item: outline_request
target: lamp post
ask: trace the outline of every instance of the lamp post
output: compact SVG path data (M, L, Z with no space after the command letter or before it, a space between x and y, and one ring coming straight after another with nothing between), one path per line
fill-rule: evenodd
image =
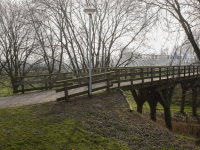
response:
M92 15L95 11L96 13L96 9L92 8L88 8L84 9L84 12L88 14L89 16L89 50L90 48L89 55L89 97L92 97L92 72L91 57L92 46L91 39L91 27Z

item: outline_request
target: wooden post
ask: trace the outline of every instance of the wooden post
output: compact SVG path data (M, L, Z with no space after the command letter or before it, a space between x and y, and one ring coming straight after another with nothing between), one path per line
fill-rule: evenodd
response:
M127 69L125 69L125 79L127 79Z
M173 67L173 79L174 77L175 72L174 69L174 65Z
M178 72L179 76L178 74L179 78L181 77L180 72L181 74L180 69L180 65L179 67L178 70L179 68Z
M48 90L47 86L47 82L45 82L45 89ZM47 80L47 75L44 75L44 79Z
M161 67L159 67L159 82L161 85Z
M173 86L169 89L168 90L168 86L165 87L167 88L161 91L158 87L157 93L159 94L156 94L158 99L158 100L163 107L164 108L165 116L166 127L171 130L172 130L171 115L170 107L172 99L173 94L174 92L175 86Z
M120 70L118 70L118 88L120 88Z
M108 72L107 77L107 92L110 93L110 74Z
M189 79L190 77L190 65L189 67Z
M134 90L131 90L132 95L137 104L137 112L142 114L142 111L143 105L146 101L146 99L142 98L143 95L142 90L139 90L139 94L136 94L138 93Z
M25 78L21 77L21 81L22 85L21 86L22 90L22 94L24 94L25 93L24 88L24 79Z
M199 67L197 65L197 78L198 76L198 72L199 68L198 70Z
M158 101L157 100L155 96L155 93L152 92L154 91L152 87L150 90L150 92L148 88L147 88L145 89L144 90L144 95L143 93L144 97L148 103L150 107L150 114L151 120L156 121L156 109Z
M151 85L153 85L153 68L151 68Z
M131 69L131 90L133 90L133 69Z
M135 68L133 68L133 77L135 80Z
M65 99L66 103L68 100L68 93L67 82L64 82L64 87Z
M170 81L168 80L169 78L169 67L167 67L167 83Z
M184 79L186 79L186 66L184 66Z
M192 88L192 104L193 102L192 107L193 107L192 110L193 116L197 116L197 88L198 87L194 86Z
M165 117L166 127L171 130L172 130L171 116L171 114L170 107L165 107L164 109Z
M142 87L144 87L144 70L145 69L141 68L141 72L142 82Z
M186 94L188 87L188 82L183 82L185 81L181 82L182 95L181 100L181 106L180 111L183 115L184 113L184 108L185 102Z
M137 77L135 75L135 68L133 68L133 78Z
M88 77L88 97L92 96L90 94L90 82L89 84L90 77Z
M195 66L193 66L193 77L195 77Z

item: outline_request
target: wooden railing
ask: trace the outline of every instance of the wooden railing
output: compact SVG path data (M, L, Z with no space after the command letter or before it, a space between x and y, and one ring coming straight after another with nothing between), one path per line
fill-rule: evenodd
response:
M57 91L55 92L60 92L64 91L65 95L66 96L57 99L57 101L66 100L67 102L69 98L85 94L87 94L87 92L89 96L89 76L86 76L84 77L73 79L71 79L59 81L55 82L58 84L63 84L63 88L55 90ZM92 89L93 93L95 91L98 91L102 89L107 89L107 92L111 91L110 90L111 85L112 87L111 81L114 79L111 75L115 73L116 72L111 71L111 72L104 73L93 75L92 76L92 85L100 83L105 83L106 81L106 85L103 85L99 87L95 88ZM76 93L69 95L68 90L77 88L81 88L79 87L86 87L87 90L83 91L79 91ZM76 84L82 81L86 81L86 83ZM108 78L105 78L105 74L106 76ZM70 85L72 86L69 86Z
M140 82L141 87L143 87L148 78L148 83L151 83L150 86L156 81L156 82L161 83L162 80L166 80L168 83L168 80L177 79L188 79L199 76L199 66L159 66L157 67L144 67L136 68L138 67L126 68L112 68L110 72L98 74L92 76L92 84L95 84L107 81L107 86L103 85L97 88L91 90L94 92L103 89L107 89L107 91L109 91L111 86L115 84L117 84L113 87L120 88L122 83L124 82L128 84L132 89L134 85L134 81ZM63 84L64 88L60 89L57 89L56 92L60 92L63 91L65 92L65 96L57 99L58 101L63 100L69 101L68 100L69 98L74 97L80 95L87 94L89 91L89 78L90 77L87 76L83 77L74 79L66 80L55 82L58 84ZM80 88L85 86L87 90L78 92L80 91L77 90L77 93L73 94L69 94L68 91L72 89L76 89ZM70 86L69 85L69 84L74 84ZM84 82L85 83L80 83L80 82ZM83 73L82 76L84 75Z
M40 75L26 76L16 77L15 79L17 82L15 84L16 87L21 87L21 89L15 88L14 89L13 93L17 93L20 92L24 93L28 91L42 90L46 90L51 89L56 87L60 87L63 85L55 84L57 85L53 84L57 81L63 80L66 79L71 79L72 77L72 73L70 72L66 72L68 73L60 73L48 74Z
M200 72L199 66L147 66L145 67L136 67L114 68L106 68L107 73L100 73L105 72L104 68L93 69L92 84L96 84L104 82L107 82L107 85L103 85L91 90L96 91L102 89L107 89L108 92L110 88L114 83L116 87L120 88L122 83L128 82L133 89L134 81L140 81L141 87L143 87L145 83L147 78L149 83L150 81L152 86L155 81L159 81L161 83L162 80L166 80L178 78L187 79L199 76L199 70ZM59 100L67 100L68 98L88 93L89 81L88 73L88 69L83 69L79 70L73 70L73 72L61 73L57 74L45 75L37 75L33 76L17 77L16 79L18 82L14 85L22 88L13 92L16 93L20 92L24 93L28 91L39 90L46 90L54 88L60 88L55 91L59 92L64 91L66 96L58 99ZM85 87L86 90L75 93L69 95L68 90L80 88L81 87Z

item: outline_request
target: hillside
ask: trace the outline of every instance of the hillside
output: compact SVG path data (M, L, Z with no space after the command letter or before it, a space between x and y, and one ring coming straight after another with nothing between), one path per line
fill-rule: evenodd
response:
M12 148L15 149L25 149L29 148L36 149L49 149L49 142L51 149L95 149L120 149L181 149L198 149L198 148L179 138L165 128L158 125L151 121L147 120L135 111L131 112L129 111L129 107L122 94L118 91L114 91L109 94L95 94L91 100L87 96L83 97L79 97L72 99L68 102L54 102L17 108L1 109L0 112L0 149ZM16 142L12 142L15 140L20 140ZM7 119L11 117L11 121Z

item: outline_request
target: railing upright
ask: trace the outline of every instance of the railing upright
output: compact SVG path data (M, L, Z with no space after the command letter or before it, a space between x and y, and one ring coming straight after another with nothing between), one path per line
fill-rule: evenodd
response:
M161 83L161 67L159 67L159 83Z
M67 82L64 82L64 87L65 99L66 103L68 100L68 91ZM89 91L89 87L88 90ZM89 92L87 93L89 94Z
M125 69L125 79L127 79L127 69Z
M120 71L119 69L117 73L118 75L118 88L120 88Z
M175 75L175 70L174 69L175 67L173 65L173 79Z
M21 85L22 90L22 94L24 94L25 93L24 88L24 84ZM24 78L22 76L21 81L24 82Z
M131 89L133 89L133 69L130 70L131 74Z
M180 72L180 65L179 67L178 70L179 68L178 73L178 77L180 78L181 77Z
M107 91L109 94L110 90L110 74L108 72L107 77Z
M199 66L197 66L197 78L198 76L198 72L199 68L198 70Z
M184 79L186 79L186 66L184 66Z
M169 74L169 67L167 67L167 82L168 84Z
M188 70L189 74L189 79L190 77L190 65L188 68L189 72Z
M195 77L195 66L193 66L193 77Z
M47 85L49 83L45 82L45 90L48 90ZM47 80L47 75L44 75L44 79Z
M145 69L141 68L141 73L142 83L142 87L144 87L144 70Z
M133 70L133 78L137 77L135 75L136 72L134 67Z
M88 97L92 96L90 94L90 77L88 77Z
M153 76L154 78L153 73L153 68L151 68L151 83L153 86Z

